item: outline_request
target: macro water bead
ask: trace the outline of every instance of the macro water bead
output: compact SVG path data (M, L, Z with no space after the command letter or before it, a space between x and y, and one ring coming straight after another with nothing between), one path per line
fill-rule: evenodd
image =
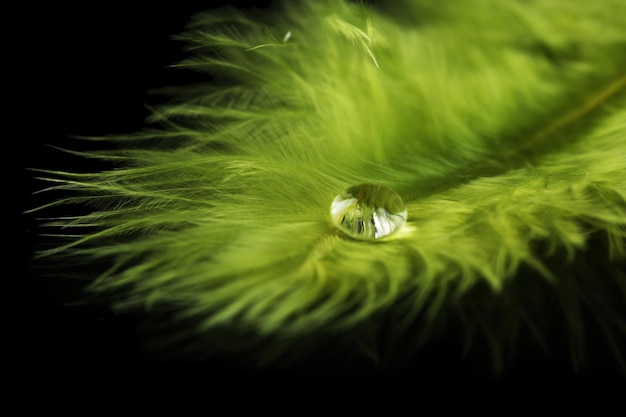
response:
M331 205L331 218L336 226L351 237L367 240L374 240L383 238L397 231L406 223L407 213L406 207L400 195L391 189L376 184L361 184L347 189L335 197Z

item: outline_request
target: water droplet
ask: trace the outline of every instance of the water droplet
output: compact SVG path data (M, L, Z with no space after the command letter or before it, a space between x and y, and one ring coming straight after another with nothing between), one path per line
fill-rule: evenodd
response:
M376 240L387 236L397 231L406 223L407 213L406 207L400 195L388 188L373 184L361 184L349 188L335 197L331 205L331 217L334 223L340 230L355 238L367 240Z

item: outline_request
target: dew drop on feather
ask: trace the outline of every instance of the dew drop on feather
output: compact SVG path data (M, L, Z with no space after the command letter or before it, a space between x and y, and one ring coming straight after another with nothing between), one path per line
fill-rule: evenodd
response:
M406 206L399 194L392 190L381 185L369 184L361 184L350 187L335 197L331 205L331 218L337 228L351 237L364 240L377 240L390 235L402 228L406 222L407 216Z

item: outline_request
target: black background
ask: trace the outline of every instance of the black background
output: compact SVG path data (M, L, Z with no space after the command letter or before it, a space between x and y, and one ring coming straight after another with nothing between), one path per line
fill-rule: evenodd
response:
M18 280L19 288L10 298L15 304L13 316L17 334L11 341L22 369L28 369L29 375L89 375L98 379L114 371L161 378L168 373L209 373L223 377L238 375L307 378L314 374L307 371L270 370L244 371L221 359L205 363L199 368L194 366L157 363L146 357L141 348L141 336L137 333L132 319L118 317L102 307L73 307L66 304L80 292L81 282L48 279L32 268L31 256L38 243L36 221L32 215L23 215L21 211L41 204L46 198L32 193L46 185L34 179L28 168L91 169L84 161L53 149L49 145L76 148L72 135L92 136L133 132L141 129L149 112L145 105L158 103L162 98L148 94L149 89L201 80L203 76L167 67L185 57L182 44L170 38L183 30L192 14L228 3L241 7L247 5L243 2L195 2L153 3L149 6L104 2L87 3L77 6L44 5L16 12L12 33L14 40L9 67L13 73L5 90L16 93L9 104L15 112L5 122L9 134L4 140L19 158L19 182L13 181L15 163L11 160L9 183L17 184L18 206L14 214L18 217L19 253L12 259L19 259L23 268ZM373 378L408 376L416 383L434 378L451 383L478 383L500 388L531 384L535 387L557 384L587 388L612 379L613 375L603 371L574 375L566 358L541 359L520 364L496 380L479 376L451 351L436 347L427 352L419 365L410 366L398 373L382 374L364 368L357 375ZM266 7L269 2L257 2L257 6Z

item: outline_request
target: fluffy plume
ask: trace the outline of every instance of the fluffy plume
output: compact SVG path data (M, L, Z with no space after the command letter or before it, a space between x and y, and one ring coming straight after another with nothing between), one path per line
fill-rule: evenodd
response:
M375 6L328 0L287 2L259 13L230 10L197 15L179 38L188 45L189 58L177 66L214 75L203 84L169 89L173 101L153 111L152 128L135 134L94 139L115 143L115 150L79 154L116 163L115 169L95 173L43 172L43 177L67 195L49 205L77 204L90 209L80 215L54 218L46 226L61 228L64 241L41 256L108 265L88 289L110 301L118 311L140 311L168 317L161 324L177 330L160 341L180 353L244 352L257 361L304 355L322 343L366 353L380 362L394 361L400 354L454 333L460 351L488 346L497 369L522 345L559 350L564 339L576 366L584 358L586 334L596 331L624 370L620 346L625 336L626 136L626 4L623 0L588 1L394 1ZM351 239L334 228L329 215L330 201L343 190L359 183L380 184L399 192L408 206L407 226L388 238L372 242Z

